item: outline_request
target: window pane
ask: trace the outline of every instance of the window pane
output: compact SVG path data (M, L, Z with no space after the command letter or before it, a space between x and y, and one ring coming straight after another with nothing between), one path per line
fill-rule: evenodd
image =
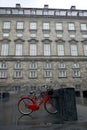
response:
M62 30L62 23L56 23L56 30Z
M1 53L1 55L5 55L4 56L8 55L8 44L2 44Z
M77 56L77 45L71 45L71 55L73 56Z
M59 45L57 46L58 50L58 55L64 55L64 45Z
M36 23L34 22L35 23L30 23L30 29L36 29Z
M50 56L50 44L44 44L44 55L46 56Z
M10 22L4 22L4 24L3 28L6 29L10 29Z
M17 29L23 29L24 28L23 25L25 23L21 22L17 22Z
M84 55L87 56L87 45L84 45Z
M43 29L49 30L49 23L43 23Z
M87 30L87 25L85 24L81 24L81 30Z
M75 30L75 26L74 23L69 23L69 30Z
M16 54L17 56L22 55L22 44L16 44Z
M36 44L30 44L30 54L31 56L36 55Z

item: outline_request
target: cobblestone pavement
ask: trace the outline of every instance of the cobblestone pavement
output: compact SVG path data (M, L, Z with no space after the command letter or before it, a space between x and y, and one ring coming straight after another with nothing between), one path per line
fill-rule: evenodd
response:
M63 122L61 123L58 119L56 115L55 116L53 115L48 114L44 109L43 111L43 105L40 110L40 111L33 112L31 115L32 116L24 116L20 114L17 108L17 106L18 96L14 95L16 96L10 96L10 99L4 101L0 101L0 130L7 130L5 129L14 130L45 130L43 129L48 130L87 130L87 106L81 105L77 103L77 111L78 119L77 121L73 121L69 122L70 121Z

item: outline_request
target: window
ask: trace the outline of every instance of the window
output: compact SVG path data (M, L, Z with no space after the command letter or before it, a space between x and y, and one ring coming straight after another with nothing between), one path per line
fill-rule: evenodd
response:
M50 44L44 44L44 55L46 56L50 56Z
M2 44L1 53L2 56L7 56L8 54L8 44L7 43L4 43Z
M59 66L59 68L65 68L65 64L64 63L60 63Z
M71 45L71 55L73 56L77 56L77 45Z
M9 37L9 33L3 33L3 37Z
M0 78L7 78L7 71L0 71Z
M37 64L35 63L30 63L30 69L36 69L37 68Z
M49 23L43 23L43 29L45 30L49 30Z
M3 29L10 29L10 22L4 22Z
M21 56L22 54L22 44L16 44L16 56Z
M44 63L44 68L47 69L51 69L51 63Z
M74 23L69 23L69 30L75 30L75 26Z
M80 71L78 70L73 70L73 77L80 77Z
M29 77L32 78L36 78L37 76L37 71L32 70L32 71L29 72Z
M21 69L22 68L22 64L20 63L16 63L15 66L16 69Z
M56 30L62 30L62 23L56 23Z
M63 56L64 54L64 45L57 45L58 55L59 55Z
M0 63L0 69L5 69L6 68L6 64L4 63Z
M43 13L44 15L48 15L48 10L44 10Z
M36 24L37 23L34 22L30 23L30 29L32 30L36 30L37 29Z
M87 56L87 45L84 45L84 55Z
M52 72L48 70L46 71L44 71L44 77L49 77L47 78L52 77Z
M64 70L60 70L59 73L59 77L66 77L66 71Z
M35 56L36 54L36 44L30 44L30 54L31 56Z
M87 29L87 25L85 24L81 24L81 29L82 31L86 31Z
M17 33L17 37L20 38L24 35L21 33Z
M17 78L22 78L22 71L20 70L16 70L14 73L14 77Z
M24 29L24 22L17 22L17 29Z
M75 68L79 68L79 63L74 63L72 67Z

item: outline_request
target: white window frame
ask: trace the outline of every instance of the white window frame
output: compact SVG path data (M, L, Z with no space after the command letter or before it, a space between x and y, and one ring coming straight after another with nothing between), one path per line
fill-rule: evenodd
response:
M37 48L36 44L30 44L30 56L36 56L37 54Z
M22 69L22 64L20 63L16 63L15 65L15 69Z
M63 30L62 23L56 23L56 30Z
M51 69L52 68L52 64L50 63L44 63L44 68L47 69Z
M50 44L44 44L44 56L50 56L51 54L51 53L50 50L51 52L50 48Z
M73 70L73 77L80 77L80 70Z
M60 63L59 66L59 68L65 68L65 64L64 63Z
M14 75L15 78L22 78L22 70L15 70Z
M84 24L81 24L81 31L86 31L87 30L87 26L84 22Z
M16 56L22 56L22 44L20 43L18 44L16 44Z
M84 45L84 55L87 56L87 45Z
M8 43L3 43L2 45L1 52L2 57L3 56L7 56L8 54Z
M37 67L37 63L30 63L29 66L30 69L36 69Z
M17 29L24 29L24 22L17 22Z
M73 56L77 56L78 54L77 49L77 45L71 45L71 55Z
M37 78L37 72L38 71L32 70L30 71L29 72L29 77L32 78Z
M51 76L52 78L52 71L48 70L45 70L44 73L44 77L50 78Z
M62 77L60 78L65 77L66 77L66 70L59 70L59 77Z
M10 22L6 21L8 22L4 22L3 29L10 29Z
M67 29L71 30L75 30L75 24L73 23L69 23L68 26L69 28Z
M6 69L7 68L6 63L0 63L0 69Z
M43 29L45 30L49 30L49 23L43 23Z
M0 78L7 78L7 71L3 70L3 72L1 69L0 74Z
M60 45L57 45L57 52L59 56L64 56L64 45L61 44L62 45L58 44Z
M31 22L30 25L30 29L32 30L36 30L37 29L37 25L36 22Z

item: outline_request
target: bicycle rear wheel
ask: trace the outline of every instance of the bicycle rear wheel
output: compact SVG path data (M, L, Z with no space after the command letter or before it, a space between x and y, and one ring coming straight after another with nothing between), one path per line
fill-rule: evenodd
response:
M34 102L32 101L33 100L27 97L23 97L19 100L18 104L18 108L19 112L25 115L31 114L33 111L34 110L29 109L26 104L34 104Z
M47 100L46 101L44 104L44 107L47 112L51 114L56 114L57 113L57 109L55 107L55 98L50 98Z

